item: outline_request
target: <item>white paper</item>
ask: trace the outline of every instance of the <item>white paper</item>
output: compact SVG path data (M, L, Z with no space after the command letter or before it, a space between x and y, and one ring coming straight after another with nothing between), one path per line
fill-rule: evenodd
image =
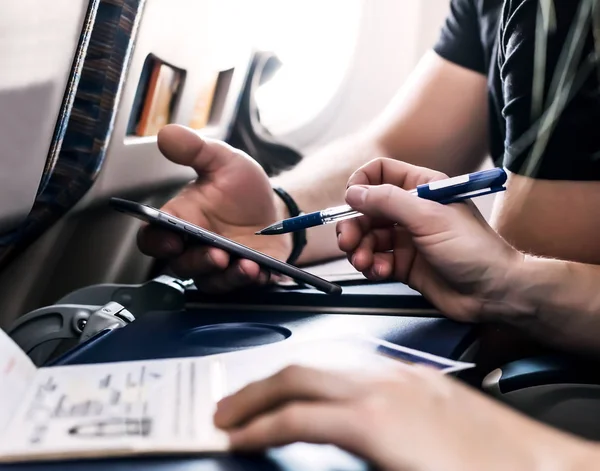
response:
M366 277L355 269L346 258L341 258L332 261L316 265L306 267L302 267L303 270L320 277L326 280L334 283L339 282L366 280ZM299 284L288 277L284 277L284 281L277 283L282 286L296 286Z
M33 385L0 445L0 456L4 459L41 456L96 456L163 452L224 450L227 446L227 439L224 433L214 428L212 420L216 403L211 390L209 362L200 358L193 358L45 368L40 369Z
M232 394L250 382L265 378L290 365L295 365L323 369L376 375L389 373L393 369L402 368L417 364L424 364L437 369L442 373L449 373L471 368L473 364L455 361L407 348L377 339L361 336L346 336L342 337L295 342L286 340L286 346L282 349L277 343L249 351L212 357L215 362L220 362L223 379L219 389L226 391L223 395Z
M394 368L405 368L416 363L425 363L438 369L442 373L467 368L473 365L433 356L368 337L351 336L298 341L292 339L262 347L210 356L102 364L52 367L36 369L32 364L23 370L27 372L18 397L11 396L16 410L0 439L0 461L22 461L167 453L171 454L227 451L228 445L227 435L212 424L217 401L254 381L265 378L292 364L325 369L356 371L362 374L388 374ZM24 355L15 345L5 341L3 349L26 366ZM4 381L3 392L14 390L13 384Z
M33 382L37 369L26 354L13 341L4 331L0 330L0 433L6 429L18 405Z

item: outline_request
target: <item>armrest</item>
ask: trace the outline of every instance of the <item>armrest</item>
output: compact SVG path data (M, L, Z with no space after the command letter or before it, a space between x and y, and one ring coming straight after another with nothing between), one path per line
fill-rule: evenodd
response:
M495 395L505 394L531 387L561 384L575 384L600 385L600 369L597 364L588 360L575 359L561 356L548 355L546 356L532 357L511 362L489 373L484 379L482 385L485 390Z
M537 420L565 431L593 440L600 440L600 424L596 419L600 413L600 370L597 363L582 359L549 355L529 358L511 362L489 373L482 382L483 389L502 402Z

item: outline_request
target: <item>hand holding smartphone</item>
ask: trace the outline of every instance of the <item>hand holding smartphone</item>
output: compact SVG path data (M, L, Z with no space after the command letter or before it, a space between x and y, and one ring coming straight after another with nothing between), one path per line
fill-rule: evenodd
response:
M254 261L262 267L287 276L297 281L308 285L328 294L339 294L343 291L340 286L286 263L195 225L147 205L119 198L111 198L110 203L111 207L123 213L137 218L147 222L186 236L195 240L199 243L209 245L223 250L234 256Z

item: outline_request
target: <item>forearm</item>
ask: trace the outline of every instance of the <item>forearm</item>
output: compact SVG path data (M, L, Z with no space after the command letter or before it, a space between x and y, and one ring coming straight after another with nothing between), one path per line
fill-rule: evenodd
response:
M272 183L285 189L294 199L303 212L310 212L344 204L344 197L348 179L357 169L378 157L395 158L412 164L435 169L441 168L451 174L456 173L468 164L472 159L472 152L456 153L442 150L443 145L434 146L430 143L434 136L415 132L413 120L408 118L396 124L393 144L389 142L388 136L373 129L341 139L306 157L294 168L273 178ZM298 261L301 265L343 255L337 244L334 223L307 231L307 245ZM288 217L286 209L282 202L278 201L281 217ZM440 142L445 143L445 139L438 135Z
M600 184L596 181L544 180L529 178L508 171L507 191L497 198L491 223L494 228L512 245L520 251L546 257L592 264L600 264L600 238L596 236L600 230L600 220L597 216L597 209L600 205Z
M308 211L342 203L347 180L354 171L374 158L381 157L400 159L406 162L438 170L449 174L466 171L478 167L487 151L487 82L484 76L458 66L443 59L432 52L428 52L386 108L361 132L339 140L302 160L297 166L273 180L303 202Z
M600 333L600 266L525 256L516 273L511 274L505 299L509 308L501 315L502 319L523 329L543 342L564 348L596 354L600 353L600 344L598 340Z
M275 178L274 183L284 188L297 201L300 208L306 212L343 204L347 180L355 170L377 157L395 158L413 164L438 170L453 175L476 169L482 162L487 150L487 82L484 76L458 66L442 59L434 53L428 53L383 113L368 126L363 132L338 141L307 157L293 169ZM335 236L335 228L331 225L308 230L308 244L299 262L308 263L340 255Z

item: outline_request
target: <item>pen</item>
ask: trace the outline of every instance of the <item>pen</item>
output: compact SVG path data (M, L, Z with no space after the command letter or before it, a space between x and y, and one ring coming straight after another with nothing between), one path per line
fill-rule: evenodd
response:
M425 199L435 201L441 204L448 204L505 190L504 184L508 178L503 168L494 168L421 185L409 192L416 196ZM328 208L323 210L297 216L277 222L257 232L260 235L273 235L293 232L360 216L361 214L348 205L343 205L338 207Z

